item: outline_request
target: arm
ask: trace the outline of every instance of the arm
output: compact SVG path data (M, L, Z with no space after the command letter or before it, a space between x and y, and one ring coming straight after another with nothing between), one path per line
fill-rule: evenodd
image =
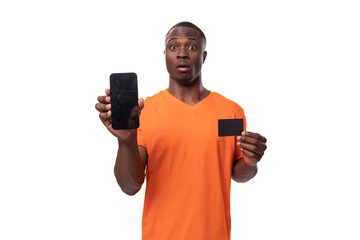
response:
M134 136L126 140L118 139L118 151L114 168L114 173L117 181L119 185L123 192L129 195L134 195L140 190L145 178L145 167L147 163L147 153L146 148L137 145L137 135L135 130Z
M244 132L237 138L239 142L236 144L241 147L244 154L244 157L233 164L232 173L232 177L234 181L239 182L246 182L253 178L257 173L258 169L257 164L261 159L267 147L266 145L267 139L259 134L250 132Z
M129 195L134 195L139 191L144 181L145 175L145 167L147 163L147 153L146 148L137 145L137 130L115 130L112 128L111 117L110 90L106 88L106 96L98 96L98 103L94 106L99 112L99 116L105 127L118 139L118 151L114 171L116 179L122 191ZM139 99L140 111L144 106L144 99Z

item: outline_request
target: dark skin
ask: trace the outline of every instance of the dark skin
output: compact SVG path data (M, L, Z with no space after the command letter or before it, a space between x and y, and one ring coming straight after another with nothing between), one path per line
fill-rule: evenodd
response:
M167 69L169 73L169 86L168 91L174 96L185 103L193 106L205 98L211 93L202 85L201 70L206 58L207 54L205 50L206 43L197 30L189 27L175 27L167 35L165 41L165 56ZM145 147L137 146L137 134L136 130L114 130L111 125L111 116L110 89L105 89L106 96L98 96L98 102L95 107L99 112L99 117L105 126L118 140L118 151L114 171L118 184L125 193L129 195L133 195L139 191L145 179L145 168L147 164L148 155ZM257 172L257 164L261 159L266 149L266 138L257 133L247 131L237 138L237 143L244 153L244 158L238 160L233 164L232 173L232 178L237 182L246 182L255 176ZM139 99L140 111L144 106L144 99Z
M193 28L183 27L176 27L169 32L165 40L165 56L167 69L169 73L169 86L168 91L178 99L190 105L194 105L209 95L210 91L209 91L203 87L201 75L201 69L207 55L207 51L204 51L205 47L205 40L201 37L199 32Z
M105 126L118 140L118 151L114 168L114 174L119 185L123 192L129 195L134 195L140 190L145 178L145 167L147 164L147 153L146 148L137 145L137 130L113 130L111 123L111 118L110 89L105 89L106 96L98 96L98 102L94 107L100 112L99 117ZM140 107L140 112L144 106L144 99L139 99L138 103Z

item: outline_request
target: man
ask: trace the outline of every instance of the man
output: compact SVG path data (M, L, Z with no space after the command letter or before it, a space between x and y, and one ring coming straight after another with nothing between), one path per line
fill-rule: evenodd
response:
M110 90L106 88L106 96L99 96L96 108L100 113L100 118L109 131L118 138L118 151L114 170L117 181L123 191L130 195L137 193L143 184L145 176L147 181L143 214L142 227L143 240L181 239L214 240L230 239L230 188L231 178L237 182L246 182L257 174L257 165L266 150L266 138L259 134L245 131L239 137L218 137L218 119L244 118L244 130L246 126L245 116L242 108L237 104L216 93L205 89L202 83L201 69L207 55L205 34L196 26L188 22L181 22L172 27L165 37L165 52L166 64L169 74L169 88L145 100L139 98L139 105L141 110L139 130L113 130L111 124Z

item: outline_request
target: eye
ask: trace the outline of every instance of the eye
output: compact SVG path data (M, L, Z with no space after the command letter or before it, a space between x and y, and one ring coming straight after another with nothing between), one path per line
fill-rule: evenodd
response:
M172 50L176 50L177 48L177 46L175 45L171 45L170 48Z
M196 50L198 48L194 45L190 45L189 48L191 50Z

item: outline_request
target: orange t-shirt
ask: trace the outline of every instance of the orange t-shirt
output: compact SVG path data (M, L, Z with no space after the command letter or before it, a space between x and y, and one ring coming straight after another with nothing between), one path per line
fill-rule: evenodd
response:
M165 90L145 100L145 106L140 115L140 126L138 130L138 144L147 148L148 156L148 162L146 170L146 189L143 213L142 228L142 240L187 240L191 239L202 240L229 240L231 227L230 208L230 195L231 175L233 162L243 157L234 136L226 137L218 137L218 119L244 118L244 131L246 126L244 111L239 105L214 92L210 93L207 97L195 105L191 106L181 101Z

